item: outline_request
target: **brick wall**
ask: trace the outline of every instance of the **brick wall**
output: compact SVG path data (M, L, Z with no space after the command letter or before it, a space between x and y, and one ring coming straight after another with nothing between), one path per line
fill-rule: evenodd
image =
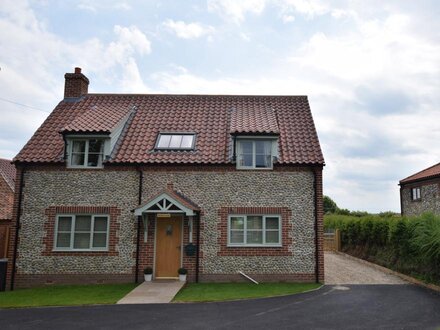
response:
M0 174L0 220L11 220L12 216L12 209L13 203L14 193L11 188Z

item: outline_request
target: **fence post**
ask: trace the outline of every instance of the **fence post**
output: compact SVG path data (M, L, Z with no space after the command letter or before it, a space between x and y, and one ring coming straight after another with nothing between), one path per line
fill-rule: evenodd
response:
M341 230L337 229L335 231L335 247L336 251L340 251L341 249L341 236L340 231Z

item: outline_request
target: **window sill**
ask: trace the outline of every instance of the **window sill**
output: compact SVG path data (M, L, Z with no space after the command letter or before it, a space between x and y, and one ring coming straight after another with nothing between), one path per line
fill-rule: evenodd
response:
M104 166L95 167L89 166L66 166L66 168L71 169L85 169L100 170L104 168Z
M239 245L237 244L228 244L227 247L231 247L236 248L236 247L241 248L278 248L282 247L282 244L244 244Z
M111 252L107 249L105 250L101 250L83 249L76 250L68 249L54 249L51 251L57 253L55 252L70 253L82 253L80 252L89 253L106 253Z

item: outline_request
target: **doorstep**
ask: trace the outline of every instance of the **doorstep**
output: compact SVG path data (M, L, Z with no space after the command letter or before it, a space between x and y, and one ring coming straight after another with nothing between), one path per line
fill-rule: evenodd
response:
M143 304L166 303L170 303L174 297L180 290L184 286L185 282L176 280L155 280L157 281L144 282L138 286L129 293L127 295L117 302L117 304Z

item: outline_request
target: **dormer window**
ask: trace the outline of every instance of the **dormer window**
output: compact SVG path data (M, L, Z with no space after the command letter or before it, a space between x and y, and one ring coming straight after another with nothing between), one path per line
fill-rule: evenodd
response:
M275 155L276 145L277 139L237 139L237 168L242 169L272 169L273 165L273 158Z
M189 150L194 149L195 141L195 133L160 133L157 139L156 145L156 149L173 150Z
M72 167L97 168L102 167L102 164L104 156L104 146L105 142L104 139L92 138L94 139L75 139L71 140L70 144L69 161L69 166Z

